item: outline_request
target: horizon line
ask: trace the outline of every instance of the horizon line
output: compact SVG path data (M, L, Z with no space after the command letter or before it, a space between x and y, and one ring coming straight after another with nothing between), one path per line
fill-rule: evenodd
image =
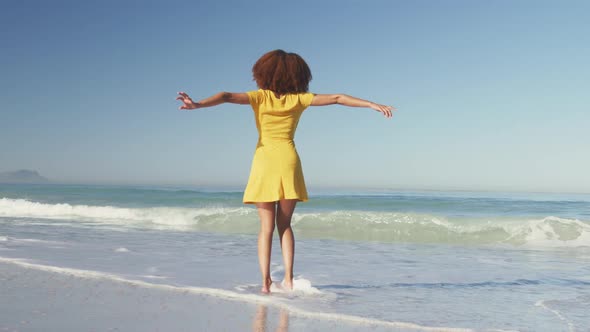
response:
M476 188L436 186L430 187L395 186L391 185L381 187L372 185L367 186L341 185L343 186L327 185L313 185L311 192L333 191L340 192L352 191L365 192L463 192L488 193L511 193L534 194L561 194L590 195L590 191L563 191L536 189L535 190L500 188ZM152 187L165 189L169 188L178 189L204 189L208 191L239 192L243 192L245 184L209 183L188 183L184 184L176 183L161 183L104 181L100 182L86 181L79 181L51 180L50 178L48 182L0 182L0 184L21 185L59 185L102 186Z

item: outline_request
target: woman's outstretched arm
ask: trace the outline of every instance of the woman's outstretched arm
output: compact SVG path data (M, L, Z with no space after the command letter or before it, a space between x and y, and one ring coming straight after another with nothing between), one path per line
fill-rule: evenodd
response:
M248 94L244 93L240 93L220 92L210 97L204 99L198 102L194 102L189 95L183 92L178 92L178 96L175 100L181 100L184 104L178 108L182 110L187 110L215 106L224 103L245 104L249 104Z
M373 109L376 111L383 113L383 115L389 118L392 116L392 111L396 111L396 107L384 105L379 104L369 101L347 95L343 94L315 94L310 105L315 106L323 106L337 104L353 107L364 107Z

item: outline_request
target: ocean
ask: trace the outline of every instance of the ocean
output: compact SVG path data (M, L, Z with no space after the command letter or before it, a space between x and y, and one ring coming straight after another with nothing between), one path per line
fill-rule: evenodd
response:
M0 264L82 278L100 277L113 282L126 282L128 286L180 291L246 303L263 303L269 307L287 309L292 315L347 323L361 331L366 327L403 330L455 331L590 331L590 194L513 193L441 191L371 191L310 193L310 201L298 204L292 221L296 242L294 291L261 295L257 255L258 216L255 207L241 203L242 193L207 189L134 186L64 185L51 184L37 185L0 184ZM283 271L278 238L274 238L271 266L273 280L280 281ZM0 322L15 315L4 302L0 311Z

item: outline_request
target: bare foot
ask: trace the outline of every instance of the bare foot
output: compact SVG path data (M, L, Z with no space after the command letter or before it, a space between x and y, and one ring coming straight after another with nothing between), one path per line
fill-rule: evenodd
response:
M269 294L270 292L270 287L272 283L272 280L270 279L266 279L268 280L264 280L263 283L261 290L262 293Z
M293 283L292 279L284 279L282 282L283 287L288 290L293 290Z

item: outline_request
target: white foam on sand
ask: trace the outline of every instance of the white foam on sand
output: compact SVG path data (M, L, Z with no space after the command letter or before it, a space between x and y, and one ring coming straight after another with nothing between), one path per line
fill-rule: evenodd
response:
M333 294L323 292L316 288L312 286L310 281L299 276L293 279L293 289L288 289L284 286L282 282L277 281L273 281L270 288L271 293L276 294L286 295L288 298L299 297L320 296L324 297L329 296L333 296ZM234 289L240 292L245 293L256 293L260 292L261 286L260 284L246 284L242 285L234 286Z
M164 276L147 275L142 275L143 278L152 279L168 279L168 277Z
M567 324L569 332L573 332L575 331L575 327L573 323L566 318L557 310L553 309L546 305L546 301L544 300L540 300L535 303L535 306L540 307L549 311L556 315L559 319L563 321Z
M316 288L311 286L311 282L309 280L301 278L296 278L298 279L293 279L293 290L286 289L283 284L277 282L273 282L270 289L271 293L284 293L298 295L318 295L323 293Z
M58 241L54 241L44 240L29 238L20 238L12 237L0 236L0 242L6 242L12 244L24 244L22 243L31 244L52 245L64 245L68 244L66 242Z
M309 318L321 319L365 325L381 326L402 329L408 329L421 331L460 332L474 331L475 330L464 328L436 327L424 326L407 322L391 321L387 321L371 318L343 314L318 312L307 311L279 301L274 296L242 293L227 290L211 288L186 286L178 286L162 284L154 284L139 280L129 279L113 274L102 272L53 266L33 263L23 259L0 257L0 263L11 264L25 268L55 273L89 279L100 279L113 281L135 286L162 290L174 292L187 293L216 297L221 299L268 305L288 310L292 314ZM302 289L315 289L305 282L301 281L293 284ZM490 331L506 331L504 330L487 330Z

